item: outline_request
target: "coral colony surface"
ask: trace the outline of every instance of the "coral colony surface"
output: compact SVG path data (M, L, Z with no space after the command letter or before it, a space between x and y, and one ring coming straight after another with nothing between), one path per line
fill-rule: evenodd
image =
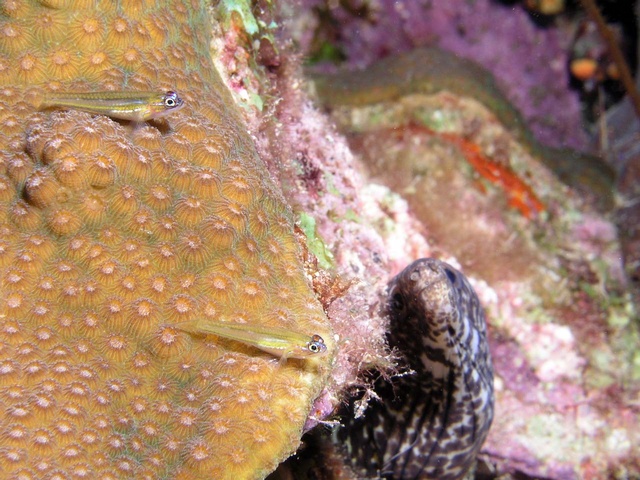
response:
M331 105L329 117L305 89L298 58L287 39L301 40L319 21L312 10L300 10L280 42L273 40L269 10L257 21L243 2L221 2L222 22L197 1L162 2L139 0L117 2L6 0L0 8L0 476L19 478L263 478L298 448L303 432L320 423L298 456L310 455L315 461L280 466L283 479L322 471L329 478L353 478L326 434L340 423L340 415L360 415L370 402L386 402L370 391L372 378L408 374L401 352L386 349L386 286L390 279L418 257L432 256L446 261L465 274L485 308L495 372L495 415L477 468L490 478L638 478L640 467L635 446L640 444L638 327L626 291L615 230L600 206L561 181L519 136L482 102L458 92L407 92L395 99L374 99L361 105ZM37 110L46 92L105 91L178 91L186 106L173 114L138 125L77 111ZM281 360L245 343L180 329L194 321L226 321L324 337L329 353L318 358ZM575 109L557 106L556 143L583 147L585 140L575 136ZM490 8L489 1L432 3L450 6L444 18L469 18ZM360 49L368 64L384 52L374 48L386 34L366 27ZM522 44L555 42L554 37L504 18L498 23L523 32ZM414 2L362 2L390 27L396 5L413 8ZM399 15L416 33L430 35L419 15ZM482 33L439 21L440 29ZM340 409L350 394L355 410ZM328 458L312 450L320 441ZM556 64L540 56L540 67Z
M331 328L305 273L299 237L295 236L292 212L260 161L230 95L213 67L209 51L209 19L203 2L116 1L2 1L0 17L0 413L0 476L4 478L132 478L239 479L263 477L296 449L313 400L320 391L335 349ZM136 125L78 111L38 111L36 106L49 93L110 91L178 91L186 106L163 119ZM329 353L316 359L278 359L244 343L181 331L181 323L212 320L322 335Z

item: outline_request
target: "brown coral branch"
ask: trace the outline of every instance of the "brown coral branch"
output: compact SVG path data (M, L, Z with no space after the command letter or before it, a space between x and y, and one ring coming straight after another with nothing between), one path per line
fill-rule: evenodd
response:
M607 25L594 1L595 0L581 0L584 9L595 23L601 36L607 44L610 54L620 73L620 79L633 104L637 115L640 119L640 94L636 88L630 71L627 63L612 32Z

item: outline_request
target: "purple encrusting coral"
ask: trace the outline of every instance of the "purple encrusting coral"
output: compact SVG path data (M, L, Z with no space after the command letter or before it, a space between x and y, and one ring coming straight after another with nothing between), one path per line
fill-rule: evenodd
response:
M457 55L473 60L493 73L507 96L523 114L538 140L552 146L564 146L585 151L588 147L588 140L580 120L580 106L577 96L568 89L567 48L571 40L567 30L551 27L543 29L532 22L529 14L519 6L507 6L488 0L439 2L376 0L369 2L356 13L340 7L327 7L325 2L316 0L304 0L299 12L307 27L317 22L312 13L315 9L328 8L333 21L331 27L338 31L333 33L339 40L339 47L346 56L348 65L354 68L362 68L383 57L407 51L425 45L436 45ZM310 48L313 29L301 29L297 38L303 50Z

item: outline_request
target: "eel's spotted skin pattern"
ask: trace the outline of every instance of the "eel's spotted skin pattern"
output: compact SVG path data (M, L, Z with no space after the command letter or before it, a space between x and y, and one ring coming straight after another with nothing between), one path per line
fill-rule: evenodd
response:
M472 287L461 273L446 263L433 259L420 259L410 265L391 281L389 286L390 344L402 352L414 374L395 378L390 382L378 381L375 390L381 400L370 405L363 418L351 422L341 433L352 460L363 475L397 479L430 479L449 480L462 478L469 469L486 437L493 418L493 369L487 341L484 312Z

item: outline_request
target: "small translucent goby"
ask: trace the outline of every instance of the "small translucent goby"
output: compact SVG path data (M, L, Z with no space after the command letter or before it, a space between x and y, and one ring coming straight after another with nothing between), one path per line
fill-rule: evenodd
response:
M210 321L194 321L181 324L177 327L192 334L210 334L240 342L257 348L285 360L289 358L297 358L301 359L324 354L327 348L322 337L316 334L310 336L280 328L254 325L226 323Z
M179 110L185 103L175 91L159 92L123 92L109 91L107 92L69 92L47 93L42 97L38 106L39 110L50 109L79 110L94 114L100 114L113 118L137 122L143 122L160 117Z

